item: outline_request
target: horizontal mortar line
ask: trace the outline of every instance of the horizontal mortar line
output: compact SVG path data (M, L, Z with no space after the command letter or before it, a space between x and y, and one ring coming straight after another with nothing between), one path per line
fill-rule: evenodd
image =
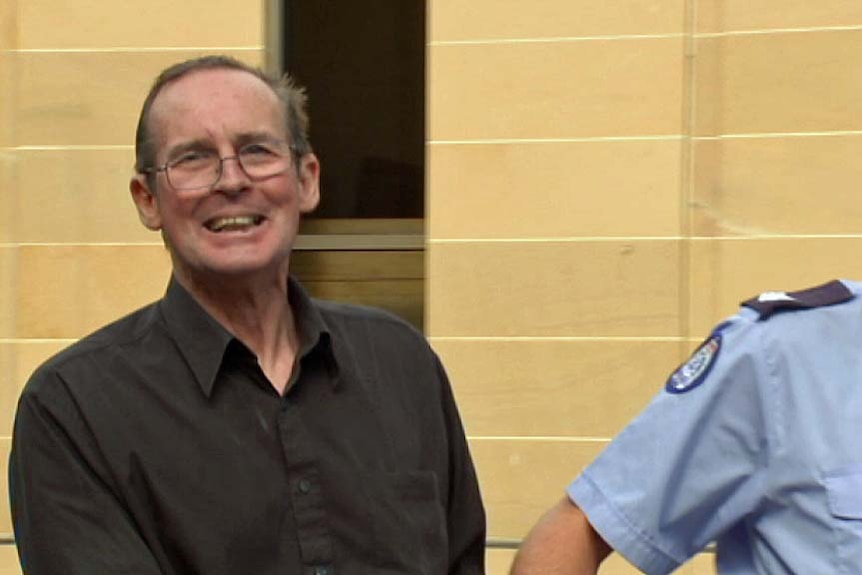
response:
M673 39L691 36L697 39L757 35L846 31L857 31L862 30L862 25L848 25L844 26L822 26L787 28L767 28L752 30L736 30L717 32L684 33L642 34L631 34L576 36L542 37L500 38L489 38L429 41L428 45L432 47L446 46L491 45L520 44L561 43L650 39Z
M0 344L16 344L23 343L27 344L38 343L76 343L80 338L0 338Z
M681 342L702 341L703 338L676 336L426 336L430 342L440 341L503 342L526 342L530 341L547 342L671 342L676 343Z
M698 141L731 140L734 139L766 139L789 138L824 137L857 136L862 135L862 130L837 130L835 131L790 132L739 133L735 134L726 134L714 136L695 136L691 139Z
M562 237L532 237L510 238L428 238L427 243L431 245L438 244L509 244L516 243L520 244L541 243L601 243L634 242L681 241L708 242L715 241L743 241L789 239L862 239L862 234L752 234L737 236L693 236L689 237L677 236L606 236L598 237L584 236Z
M709 33L698 33L694 34L694 38L709 38L738 36L761 35L777 34L800 33L828 32L837 31L862 31L862 25L850 25L846 26L832 26L810 27L788 28L769 28L753 30L739 30Z
M523 243L582 243L636 241L640 242L653 241L677 241L690 238L679 236L622 236L618 237L610 236L595 237L585 236L572 236L568 237L562 236L549 236L547 237L526 237L504 238L427 238L427 244L463 244L467 243L488 244Z
M88 151L121 150L126 151L134 149L134 144L126 145L24 145L2 148L4 150L21 152L24 151Z
M537 37L513 38L498 38L451 40L443 40L431 41L427 44L432 47L445 46L486 45L517 44L536 44L604 41L651 39L671 39L684 37L684 33L666 33L664 34L631 34L609 35L581 36Z
M650 135L616 136L577 137L559 138L501 138L479 139L447 140L428 140L427 145L489 145L512 144L535 144L558 143L603 142L652 141L681 141L688 137L676 133L666 135Z
M467 435L467 439L471 441L540 441L570 443L608 443L613 438L607 437L573 436L481 436Z
M163 242L16 242L0 242L0 248L35 247L164 247Z
M518 243L522 244L539 243L605 243L628 242L691 241L701 242L716 241L737 241L799 239L862 239L862 234L757 234L738 236L693 236L689 237L677 236L611 236L593 237L589 236L555 237L491 238L436 238L427 240L427 244L507 244ZM0 248L41 247L165 247L161 241L153 242L0 242Z
M600 41L640 39L669 39L686 37L687 33L666 33L662 34L631 34L580 36L538 37L459 40L441 40L428 42L428 46L490 45L503 44L548 43ZM118 52L172 52L195 51L253 51L262 50L266 47L262 45L228 46L137 46L49 48L17 48L1 50L8 53L95 53ZM844 31L862 31L862 25L850 25L848 26L832 26L785 28L769 28L753 30L739 30L692 34L696 38L710 38L735 36Z
M736 241L759 240L782 240L786 239L790 240L807 239L858 239L862 238L862 234L753 234L741 236L717 236L713 237L703 236L698 236L687 238L693 241Z
M185 46L151 47L118 46L114 47L94 47L88 48L84 47L62 48L23 48L6 50L3 52L26 54L63 53L149 53L165 52L236 51L258 51L266 48L262 45L250 45L246 46Z
M451 140L430 140L426 143L431 146L444 145L496 145L519 144L541 144L607 142L650 141L680 141L684 140L709 141L731 139L764 139L787 138L855 136L862 135L862 130L836 130L834 131L785 132L741 133L734 133L711 136L690 136L678 134L656 135L612 136L577 137L559 138L486 138Z

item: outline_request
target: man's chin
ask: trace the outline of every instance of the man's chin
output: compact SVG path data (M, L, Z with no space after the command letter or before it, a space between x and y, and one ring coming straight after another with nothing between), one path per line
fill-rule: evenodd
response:
M215 284L227 282L234 283L244 281L251 281L268 276L277 276L286 275L289 267L287 258L281 258L277 261L270 259L264 259L259 257L220 258L208 261L201 261L194 265L180 264L174 259L174 273L185 275L198 281L204 280Z

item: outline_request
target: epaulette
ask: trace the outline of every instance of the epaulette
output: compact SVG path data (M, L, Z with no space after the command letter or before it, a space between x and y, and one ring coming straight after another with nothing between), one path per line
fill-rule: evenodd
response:
M763 320L778 312L801 309L806 309L829 306L852 300L856 296L842 282L834 280L819 286L794 292L765 292L740 304L750 308L760 313L759 320Z

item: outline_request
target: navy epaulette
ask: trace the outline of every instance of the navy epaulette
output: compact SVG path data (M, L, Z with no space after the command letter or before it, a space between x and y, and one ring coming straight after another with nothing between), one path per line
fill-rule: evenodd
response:
M848 301L856 296L840 281L834 280L816 287L793 292L765 292L754 298L744 301L741 305L751 308L758 312L761 320L766 319L777 312L801 309L806 309L829 306Z

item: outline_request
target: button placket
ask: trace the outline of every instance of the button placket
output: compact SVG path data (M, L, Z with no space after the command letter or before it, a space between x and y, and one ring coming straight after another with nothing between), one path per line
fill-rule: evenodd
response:
M285 459L289 481L293 487L289 491L297 538L303 563L312 568L308 572L317 574L314 570L318 567L326 567L325 575L332 575L333 547L326 510L312 440L303 424L299 406L288 396L283 399L284 403L278 417L279 434Z

